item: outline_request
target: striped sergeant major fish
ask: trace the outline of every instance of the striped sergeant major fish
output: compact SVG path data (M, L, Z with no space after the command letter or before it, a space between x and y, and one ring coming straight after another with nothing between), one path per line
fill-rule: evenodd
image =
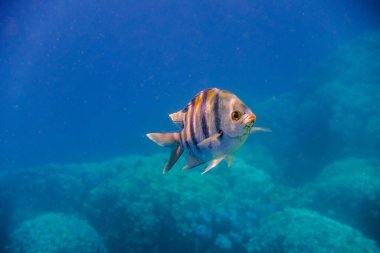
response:
M173 122L181 128L181 132L163 133L150 133L146 136L160 146L170 147L172 151L170 157L163 170L164 174L168 172L180 157L185 150L187 154L186 157L187 163L182 169L190 169L205 163L211 161L202 173L203 174L207 172L219 164L224 158L227 162L228 166L231 166L233 159L232 154L244 143L251 132L256 131L270 131L269 129L252 127L256 120L256 115L235 95L228 91L222 90L215 88L210 88L200 92L189 102L185 108L175 113L169 115Z

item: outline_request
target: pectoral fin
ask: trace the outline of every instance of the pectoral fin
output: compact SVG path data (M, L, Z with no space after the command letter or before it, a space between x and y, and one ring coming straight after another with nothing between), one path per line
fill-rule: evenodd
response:
M221 131L213 135L208 138L205 139L199 143L198 142L198 147L207 147L211 142L211 144L214 143L218 143L219 145L219 139L223 134L223 132Z
M226 156L222 156L222 157L217 158L211 161L205 170L201 173L202 175L209 171L220 163L225 157Z

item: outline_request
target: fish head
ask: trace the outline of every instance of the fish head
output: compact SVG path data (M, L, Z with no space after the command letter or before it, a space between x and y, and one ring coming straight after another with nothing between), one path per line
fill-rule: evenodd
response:
M248 136L256 120L256 115L236 96L231 93L228 98L223 101L221 113L222 113L222 125L221 127L224 133L233 138L238 137Z

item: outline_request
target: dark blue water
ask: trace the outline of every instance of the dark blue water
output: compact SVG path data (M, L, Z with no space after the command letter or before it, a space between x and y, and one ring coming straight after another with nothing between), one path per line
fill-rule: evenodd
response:
M380 51L380 7L377 1L198 1L64 1L0 1L0 172L7 183L0 187L0 242L5 252L30 252L9 245L24 243L9 236L23 222L48 212L72 213L88 221L104 239L109 252L172 252L185 248L184 252L263 252L276 246L259 239L279 232L269 230L280 221L265 223L267 217L278 210L285 217L307 227L313 226L310 220L327 224L321 231L346 231L343 237L353 244L337 241L337 245L351 245L353 252L363 244L370 253L380 242L379 198L380 194L379 156L380 152ZM256 192L244 195L242 190L231 190L232 201L246 203L211 211L199 204L190 211L200 216L193 219L162 214L155 211L148 214L160 220L146 224L142 231L128 231L127 227L144 226L128 220L135 211L123 212L118 204L114 217L100 206L123 202L117 196L125 195L128 203L140 196L136 187L118 189L124 180L137 184L146 195L142 205L155 195L157 185L162 185L160 172L165 160L154 155L166 151L152 144L144 135L149 132L177 131L167 115L183 108L197 92L210 86L229 90L238 95L257 115L257 125L273 129L271 134L260 133L249 139L239 157L251 166L267 174L274 188L289 187L283 190L265 192L265 198ZM176 203L177 192L166 189L150 207L135 206L133 210L162 210L160 203ZM227 190L239 184L239 178L251 174L248 169L239 174L239 161L234 175L215 172L216 181L226 180ZM184 181L178 187L196 201L213 203L214 198L203 200L205 193L197 195L192 188L183 187ZM72 167L64 164L100 162L92 174L78 165ZM352 231L344 223L363 233L363 241L350 241ZM169 226L171 234L185 233L184 238L156 236ZM358 182L373 188L338 186L342 182ZM325 242L319 247L298 249L317 253L332 242ZM296 252L297 246L280 247L273 252ZM111 183L110 189L98 189L102 178ZM350 211L339 209L348 202L356 202ZM340 193L353 191L347 196L337 197L326 189ZM61 165L60 169L41 169L52 163ZM208 191L221 192L225 187L217 184ZM181 222L191 227L187 229L170 227ZM131 175L120 168L140 168ZM128 221L126 227L117 227L121 219ZM342 170L352 177L343 179L339 176ZM210 184L206 179L195 179L195 183ZM67 182L60 179L72 176L78 180ZM123 157L124 162L109 162L116 157ZM154 170L155 174L147 179L138 173L150 174ZM133 155L149 162L135 162ZM183 171L167 185L175 184ZM76 248L66 248L62 252L76 252ZM296 228L285 228L287 235ZM98 207L99 211L89 211L90 207ZM189 241L185 240L187 231L191 235ZM109 219L106 225L102 220L105 216ZM66 198L77 194L79 199ZM68 224L77 222L68 217ZM338 248L342 253L350 248ZM94 231L83 229L92 236ZM246 184L252 187L254 179ZM364 240L373 239L373 245ZM19 206L29 205L25 210ZM186 208L187 203L177 208Z
M354 1L345 2L325 1L316 3L267 1L259 2L243 1L203 2L179 3L175 1L150 2L108 1L50 1L3 1L1 11L1 60L0 64L1 84L1 167L15 168L52 162L85 161L98 158L107 158L131 152L141 153L146 142L142 135L152 129L163 129L167 124L167 114L180 109L201 89L215 86L231 90L246 100L254 102L267 99L280 93L297 89L297 80L313 69L340 44L368 31L378 28L379 22L376 3L370 1L358 3Z

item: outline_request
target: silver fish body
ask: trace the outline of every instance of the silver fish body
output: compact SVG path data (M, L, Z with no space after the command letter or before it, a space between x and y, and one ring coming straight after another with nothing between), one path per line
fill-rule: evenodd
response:
M162 146L168 146L172 148L172 153L163 171L165 174L169 171L184 151L187 153L186 159L187 163L182 169L189 169L205 163L211 161L207 168L201 173L203 174L210 170L220 163L225 158L230 166L232 162L232 155L245 141L249 135L256 120L256 116L252 112L237 96L227 91L215 88L211 88L202 91L195 96L187 105L184 109L169 115L173 122L181 128L181 131L177 133L151 133L147 135L151 140Z

